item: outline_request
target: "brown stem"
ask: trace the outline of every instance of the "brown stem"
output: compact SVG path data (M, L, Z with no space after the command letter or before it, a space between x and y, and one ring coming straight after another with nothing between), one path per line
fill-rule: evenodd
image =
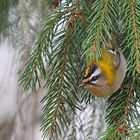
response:
M61 74L60 79L60 88L58 94L58 96L56 102L57 106L54 112L54 117L52 121L52 125L51 123L52 126L50 130L50 132L52 132L56 125L56 120L57 114L59 107L59 105L63 104L63 102L61 98L62 90L61 86L64 80L64 75L65 67L67 58L68 48L69 50L69 46L66 42L65 44L64 53L64 60L62 62L60 68L61 66L61 72L60 76Z
M117 130L124 133L125 135L129 135L126 125L126 121L128 116L129 111L129 107L132 99L131 97L132 97L133 88L133 84L134 84L135 79L134 77L131 85L131 87L130 85L128 89L127 87L128 91L128 95L125 108L124 111L123 120L121 124L119 126Z
M139 58L139 45L137 35L137 31L136 22L135 13L133 0L130 0L131 11L132 15L133 25L134 35L136 50L136 68L139 73L140 73L140 69Z

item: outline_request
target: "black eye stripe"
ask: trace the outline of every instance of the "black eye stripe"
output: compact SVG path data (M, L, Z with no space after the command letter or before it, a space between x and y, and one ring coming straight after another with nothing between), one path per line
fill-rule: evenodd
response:
M92 79L84 83L88 85L92 85L96 86L96 83L92 83L92 82L97 80L101 78L102 77L103 77L102 73L101 73L96 76L92 77Z
M96 81L98 77L99 76L96 76L92 78L91 81Z
M93 78L89 81L95 81L103 76L101 72L100 74L98 74L97 76L91 77Z
M87 75L88 76L83 77L83 79L85 79L89 77L94 73L97 68L98 68L96 64L94 64L90 69Z

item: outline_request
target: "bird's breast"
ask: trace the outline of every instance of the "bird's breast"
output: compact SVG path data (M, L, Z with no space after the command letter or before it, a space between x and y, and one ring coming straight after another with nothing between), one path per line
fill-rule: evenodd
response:
M93 95L99 97L103 97L110 96L112 93L112 89L109 87L99 86L87 85L87 90Z

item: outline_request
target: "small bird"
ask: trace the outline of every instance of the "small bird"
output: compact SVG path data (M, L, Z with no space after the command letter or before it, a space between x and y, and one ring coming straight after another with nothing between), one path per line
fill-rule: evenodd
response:
M101 48L101 50L102 56L96 60L95 60L88 65L85 72L84 76L82 80L84 86L86 86L88 91L93 95L99 97L104 97L111 96L115 91L119 89L124 79L126 72L126 61L121 51L117 46L115 41L114 38L110 38L112 39L108 39L108 41L107 48Z

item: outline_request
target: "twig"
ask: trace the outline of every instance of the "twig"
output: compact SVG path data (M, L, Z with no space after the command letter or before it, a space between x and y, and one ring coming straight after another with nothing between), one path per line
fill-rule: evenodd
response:
M132 98L131 99L133 90L133 86L135 79L134 77L131 85L128 89L127 87L128 91L128 96L126 104L124 111L125 111L123 116L123 120L121 124L121 126L120 124L117 130L121 131L122 132L126 135L129 135L126 125L126 123L125 123L127 119L129 111L129 106L131 102Z
M133 23L134 35L136 50L136 68L139 73L140 73L140 69L139 58L139 45L137 36L137 32L136 21L135 15L134 6L133 0L130 0L130 3L132 15Z

